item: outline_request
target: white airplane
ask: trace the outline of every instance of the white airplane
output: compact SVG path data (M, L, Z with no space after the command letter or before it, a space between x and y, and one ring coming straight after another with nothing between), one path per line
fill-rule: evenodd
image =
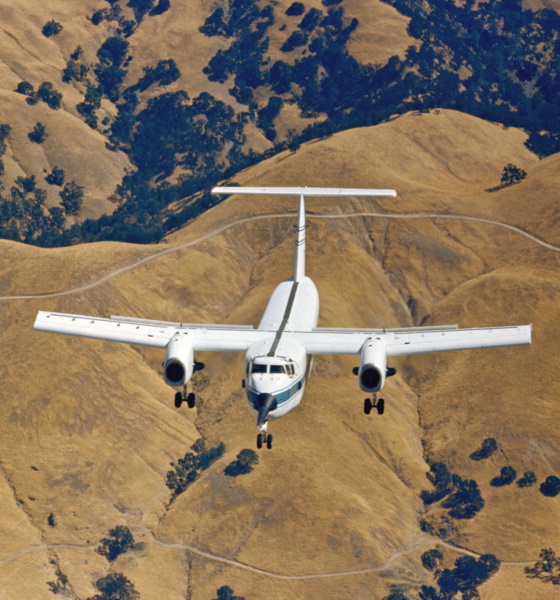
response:
M397 371L387 366L387 358L395 355L531 344L531 325L521 326L463 329L452 326L391 329L348 329L318 328L319 298L316 286L305 274L305 196L396 196L395 190L311 188L291 187L284 188L218 187L212 190L216 194L258 194L299 196L299 204L293 276L278 285L271 296L258 327L246 326L166 322L123 317L102 318L39 311L33 328L37 330L154 347L165 348L164 378L169 385L183 387L175 396L175 405L178 409L184 401L192 408L195 403L194 393L187 393L187 384L194 372L205 365L194 360L194 353L200 351L226 351L245 352L243 385L246 389L249 410L257 420L257 447L272 447L272 435L267 432L268 421L284 416L300 403L310 371L312 354L351 354L360 356L360 365L354 370L362 390L372 396L364 400L364 412L369 415L374 407L379 415L384 413L384 399L376 397L387 379Z

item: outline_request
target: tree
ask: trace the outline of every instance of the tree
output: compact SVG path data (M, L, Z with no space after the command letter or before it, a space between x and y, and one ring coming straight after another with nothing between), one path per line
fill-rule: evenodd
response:
M560 479L555 476L550 476L540 485L540 492L544 495L549 497L553 497L557 496L560 492Z
M527 173L511 163L505 166L501 178L501 183L505 186L509 186L518 183L523 180L527 177Z
M45 179L50 185L62 186L65 178L65 174L64 170L56 166L54 166L51 173L46 176Z
M60 106L62 97L61 93L55 90L53 84L50 82L42 82L37 91L37 97L44 102L51 108L57 110Z
M499 487L508 485L514 482L516 478L517 474L515 470L510 466L506 466L501 469L500 475L494 478L490 481L490 485L494 487Z
M541 550L539 558L532 567L526 567L525 570L527 577L532 578L537 578L555 585L560 585L560 559L556 557L555 552L550 548Z
M70 216L74 216L79 213L83 203L83 198L84 188L72 180L64 185L63 189L59 193L61 200L61 204L64 209L66 215Z
M15 91L18 93L25 95L29 95L33 93L34 93L34 86L30 83L27 81L22 81L18 83L18 84Z
M120 525L109 531L109 537L101 540L100 545L97 550L99 554L106 557L109 562L113 562L116 558L130 549L134 546L134 538L129 528L128 527Z
M229 586L221 586L217 591L217 598L214 600L245 600L244 597L236 596L233 591Z
M286 11L286 15L291 16L298 16L302 15L305 10L305 7L303 3L299 2L296 1L291 4Z
M498 446L497 441L493 438L486 438L482 443L481 447L470 455L471 460L479 461L488 458L497 450Z
M43 25L42 32L45 37L49 37L57 35L62 31L63 27L62 25L54 20L52 20Z
M524 488L525 487L529 487L535 484L537 480L535 473L531 471L529 471L524 473L524 474L517 482L518 487Z
M35 143L40 144L44 143L48 136L45 126L41 122L37 122L33 130L29 134L28 132L28 137L31 141Z
M431 549L423 553L421 557L422 563L425 569L430 571L434 571L438 567L440 563L443 559L443 555L439 550L435 549Z
M253 465L258 464L258 455L253 449L243 449L237 456L237 460L234 461L227 466L224 471L225 475L233 477L243 474L247 474L253 470Z
M135 590L134 586L131 581L126 578L122 573L112 573L99 579L94 584L101 593L94 596L87 600L136 600L140 597L139 593Z

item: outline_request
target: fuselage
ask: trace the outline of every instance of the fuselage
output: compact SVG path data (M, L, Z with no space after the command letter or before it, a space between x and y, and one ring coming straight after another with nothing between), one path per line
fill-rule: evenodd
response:
M258 328L271 333L264 340L250 347L245 356L244 372L249 410L257 417L264 402L268 402L269 409L266 414L266 420L276 419L284 415L300 403L303 394L308 374L308 359L304 347L290 337L290 331L311 331L317 326L319 310L319 298L316 286L308 276L298 281L292 279L282 282L272 293Z

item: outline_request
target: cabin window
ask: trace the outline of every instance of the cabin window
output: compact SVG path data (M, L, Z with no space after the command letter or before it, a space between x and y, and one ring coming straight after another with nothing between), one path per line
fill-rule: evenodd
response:
M265 364L256 364L254 363L252 367L252 372L253 374L260 373L266 373L267 371L267 365Z
M293 377L295 373L294 370L294 364L291 362L289 362L286 366L287 372L290 377Z
M278 374L285 373L285 370L283 365L271 365L270 368L270 373L273 374Z

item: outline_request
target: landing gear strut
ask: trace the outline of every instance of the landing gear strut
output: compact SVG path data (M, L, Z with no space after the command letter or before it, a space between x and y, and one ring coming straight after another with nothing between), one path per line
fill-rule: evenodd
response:
M385 403L384 399L382 398L377 399L377 394L374 392L373 399L367 398L364 401L364 414L369 415L372 409L376 408L378 414L381 415L384 413Z
M175 395L174 404L176 408L180 408L183 402L186 402L189 408L194 408L195 404L195 394L192 392L187 394L187 389L185 384L182 392L177 392Z
M257 449L261 449L265 444L268 449L271 449L273 444L273 438L272 434L267 434L267 421L259 427L259 432L257 436Z

